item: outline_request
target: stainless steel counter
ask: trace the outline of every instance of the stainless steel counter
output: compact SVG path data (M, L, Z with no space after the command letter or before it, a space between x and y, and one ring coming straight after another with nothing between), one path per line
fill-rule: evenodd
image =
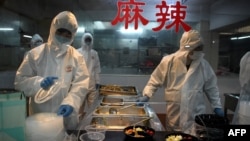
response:
M89 111L85 111L86 113L82 120L81 119L80 123L78 127L78 130L84 130L84 127L87 125L92 124L93 117L94 118L103 120L105 120L105 124L106 124L110 126L110 124L115 124L117 123L112 119L118 118L124 121L127 121L127 119L132 119L133 124L134 123L138 121L139 119L139 121L144 118L151 117L147 124L149 126L157 131L165 131L165 129L154 110L150 105L151 104L145 104L143 108L144 108L147 114L147 116L143 117L139 115L114 115L110 114L105 115L97 116L95 112L97 108L100 108L100 106L108 107L112 107L108 105L102 105L102 101L105 96L103 95L99 95L99 96L95 101L93 104L94 105L87 110ZM123 106L132 104L130 103L134 103L137 96L135 97L122 97L124 101L123 102ZM123 130L119 127L123 127L124 125L124 124L121 126L116 125L120 128L115 129L114 125L112 125L112 128L111 128L106 129L111 131L113 130ZM126 126L128 126L127 124L126 122ZM120 97L121 99L121 96L117 96Z

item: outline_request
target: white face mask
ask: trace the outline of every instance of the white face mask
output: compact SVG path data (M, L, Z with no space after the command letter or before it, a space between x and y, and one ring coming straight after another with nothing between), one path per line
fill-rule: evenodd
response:
M203 52L201 51L194 51L192 55L189 55L190 59L195 60L196 60L202 57L203 56Z

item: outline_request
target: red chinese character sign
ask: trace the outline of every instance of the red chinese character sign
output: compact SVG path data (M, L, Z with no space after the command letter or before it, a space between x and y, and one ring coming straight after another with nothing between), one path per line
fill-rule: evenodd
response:
M169 12L170 5L169 7L166 2L167 1L162 1L161 5L155 5L157 6L155 7L160 9L160 12L155 14L158 18L157 17L157 22L160 22L160 26L153 28L154 31L158 31L162 29L167 21L171 19L173 20L173 22L165 27L166 29L170 29L171 27L175 26L175 31L178 32L179 30L179 25L180 25L185 29L183 30L188 31L192 28L184 22L182 21L185 19L186 15L186 11L182 10L187 8L187 6L182 6L178 0L176 3L176 5L171 5L171 7L173 10L170 11L170 15ZM165 9L167 10L164 10ZM169 17L171 18L168 18Z
M186 16L186 11L187 6L181 5L180 1L177 1L175 5L168 5L166 1L164 0L161 3L155 6L157 10L159 10L160 11L155 14L157 18L156 20L159 24L159 26L151 29L154 31L159 31L163 28L168 29L175 26L175 31L178 32L179 30L179 26L182 26L185 31L189 31L191 28L189 25L184 22L184 20ZM115 25L119 22L124 22L125 24L125 29L128 29L129 24L133 23L134 21L134 29L138 29L138 25L140 21L143 25L147 25L149 21L140 14L143 12L142 6L146 5L145 4L144 2L140 2L133 0L123 1L119 0L117 4L118 10L117 14L115 18L110 24ZM166 26L166 22L170 21L171 19L172 23Z
M138 29L138 24L139 20L141 21L143 25L146 25L148 22L148 20L143 17L140 13L144 11L138 7L141 6L145 5L145 3L141 2L135 2L134 0L130 0L125 2L123 1L118 1L118 5L117 3L118 8L118 12L115 18L111 23L112 25L116 25L119 22L125 22L125 29L128 29L128 24L134 22L135 22L134 28L137 29ZM134 13L134 15L129 14L131 13ZM122 17L122 13L126 13L123 15Z

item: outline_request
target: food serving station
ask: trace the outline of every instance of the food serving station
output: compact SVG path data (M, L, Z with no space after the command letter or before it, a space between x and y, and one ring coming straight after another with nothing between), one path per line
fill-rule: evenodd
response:
M104 125L106 129L104 141L131 141L131 138L125 133L125 129L130 126L138 127L138 126L150 128L154 131L154 135L149 139L154 141L161 140L165 141L165 137L167 133L164 127L155 112L150 105L150 102L149 102L143 106L136 106L136 100L140 95L136 87L132 86L103 85L101 85L99 89L99 95L93 104L94 106L87 110L85 115L83 119L82 119L80 123L77 131L72 131L76 134L82 134L86 132L85 127L88 125Z
M176 132L165 129L154 110L151 106L149 101L143 105L145 106L136 106L136 99L141 96L136 88L132 86L103 85L101 85L99 91L99 95L93 104L93 106L87 110L84 117L81 121L79 125L78 130L72 132L78 132L75 134L82 134L86 132L85 127L89 125L98 125L97 129L99 125L104 125L105 129L106 129L104 141L163 141L176 140L180 141L175 137L180 137L184 140L191 141L198 140L198 138L194 136L180 132ZM208 131L201 126L200 141L213 140L219 140L224 138L220 136L213 138L208 134L210 131ZM142 127L143 131L144 132L149 129L153 132L152 136L149 138L147 138L147 134L141 138L137 138L134 136L140 137L137 133L137 127ZM213 115L204 115L204 119L213 120L212 117L213 117L217 120ZM221 131L220 133L213 135L224 135ZM224 124L224 117L220 120L222 120ZM216 128L211 128L212 131ZM104 127L100 126L102 128Z
M94 102L92 107L87 111L78 128L80 130L84 129L85 126L93 124L98 124L105 125L108 131L121 131L128 126L136 124L137 125L147 126L152 128L156 131L165 131L164 127L157 116L154 110L151 108L150 103L144 104L144 106L136 106L136 99L140 96L138 90L133 86L129 86L107 85L101 85L99 89L99 95L95 102Z

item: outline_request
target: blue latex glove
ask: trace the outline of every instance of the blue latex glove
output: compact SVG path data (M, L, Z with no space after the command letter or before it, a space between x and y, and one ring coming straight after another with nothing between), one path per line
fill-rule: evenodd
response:
M73 111L73 107L69 105L61 105L59 108L58 112L57 113L58 115L62 115L64 117L68 117Z
M54 83L54 80L57 79L58 79L58 77L50 76L45 78L44 78L40 84L41 87L45 90L49 89Z
M224 117L224 110L223 112L222 108L215 108L214 110L215 114L221 117Z
M139 106L143 106L145 102L148 102L149 101L149 97L147 96L141 96L143 97L139 97L136 101L136 105Z

